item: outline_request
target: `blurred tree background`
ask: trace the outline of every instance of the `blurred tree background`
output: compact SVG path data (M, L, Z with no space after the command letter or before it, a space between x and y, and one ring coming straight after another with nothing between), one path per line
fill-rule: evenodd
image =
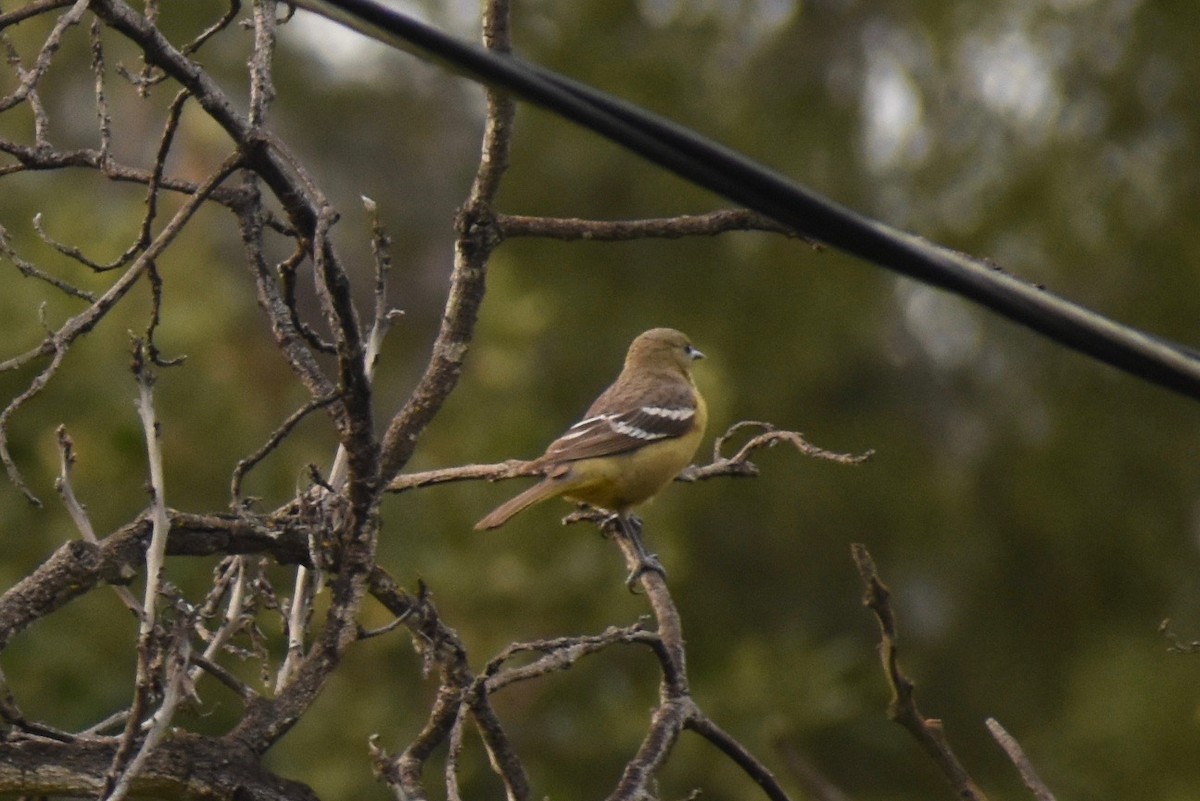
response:
M760 479L673 486L644 511L650 546L662 556L683 618L695 695L710 713L791 782L786 752L800 753L853 799L924 799L948 796L941 778L903 731L884 717L887 696L848 543L866 542L896 594L903 658L927 715L943 718L952 743L993 799L1028 796L982 722L994 715L1016 736L1059 797L1191 799L1200 794L1198 658L1172 653L1157 626L1166 617L1184 639L1200 635L1200 511L1194 404L1083 358L948 295L780 236L747 232L711 238L607 244L515 239L501 246L490 266L489 295L463 382L423 441L411 470L537 455L614 376L629 338L652 325L678 326L710 357L697 368L716 434L738 419L770 420L832 450L877 453L856 469L807 459L782 448L759 456ZM1127 0L999 0L977 3L745 0L517 0L513 12L518 54L687 124L862 212L980 257L1122 321L1195 345L1200 273L1200 110L1191 93L1200 82L1197 17L1192 3ZM358 196L373 197L395 241L394 302L408 312L389 337L378 371L382 415L406 396L438 326L451 259L452 219L477 163L483 93L474 85L301 13L281 28L272 129L293 146L343 215L334 236L361 264L361 294L370 299L369 227ZM408 493L387 503L380 562L404 583L424 579L478 666L510 641L589 632L642 615L643 601L626 593L618 553L589 529L558 527L563 508L539 507L492 535L469 526L515 488L475 482ZM160 347L189 359L158 382L171 506L186 511L226 505L230 473L305 397L270 342L229 216L212 208L159 266L166 284ZM127 330L146 326L136 313L107 322L73 353L53 384L10 422L14 457L47 507L35 510L9 484L0 485L1 584L11 586L75 531L53 497L54 427L65 422L81 453L75 486L103 533L144 508L146 471L127 353ZM530 768L537 796L568 798L611 784L639 740L657 684L647 653L607 654L495 700ZM430 698L410 642L398 634L357 646L313 713L272 752L274 767L330 798L387 798L370 776L366 736L396 748L417 733ZM709 211L723 202L544 112L521 106L500 210L556 217L631 218ZM128 700L136 626L109 596L95 595L23 634L7 651L3 668L31 713L82 728ZM35 213L52 237L112 259L138 229L144 192L80 170L5 180L0 217L19 253L46 266L66 264L35 237ZM58 140L95 144L86 30L72 31L42 93ZM703 743L685 736L662 784L663 797L747 798L756 791ZM328 464L335 442L315 415L249 481L268 508L304 485L306 463ZM76 310L2 263L5 359L41 339L43 323ZM117 141L131 161L154 152L169 91L147 103L116 100ZM196 179L225 152L220 133L193 126L170 168ZM221 40L200 59L232 90L242 80L250 32ZM223 3L162 3L162 26L180 39L209 24ZM461 36L477 36L474 3L400 4ZM171 581L206 585L208 564L171 562ZM478 753L471 795L497 792ZM29 384L27 373L0 373L6 401ZM41 23L10 30L15 45L45 38ZM221 708L195 727L223 731ZM88 624L101 611L114 625Z

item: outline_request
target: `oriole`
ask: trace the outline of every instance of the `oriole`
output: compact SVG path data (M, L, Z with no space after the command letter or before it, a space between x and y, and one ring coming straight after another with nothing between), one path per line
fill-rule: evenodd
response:
M520 511L550 498L561 497L615 513L624 527L630 510L654 496L677 476L695 454L707 422L707 407L692 378L692 361L704 357L680 331L657 327L638 336L629 347L622 371L613 384L598 397L581 420L548 446L544 454L526 466L544 476L541 482L499 506L475 525L476 530L497 529ZM648 561L635 531L625 528Z

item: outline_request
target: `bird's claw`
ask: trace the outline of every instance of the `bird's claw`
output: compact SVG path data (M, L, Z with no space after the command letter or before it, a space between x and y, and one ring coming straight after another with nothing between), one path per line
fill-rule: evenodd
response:
M665 568L659 560L656 554L648 553L640 549L638 566L627 576L625 584L631 593L637 594L637 583L646 572L656 572L665 580L667 576Z
M665 569L656 554L648 552L641 536L643 528L641 520L634 516L613 515L612 519L605 521L604 530L619 533L627 539L633 547L637 555L638 563L628 576L625 583L631 593L636 593L637 582L646 572L655 572L665 579L667 574Z

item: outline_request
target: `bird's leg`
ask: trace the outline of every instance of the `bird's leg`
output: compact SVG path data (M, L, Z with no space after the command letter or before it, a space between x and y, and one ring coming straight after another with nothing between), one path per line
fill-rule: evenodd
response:
M626 585L632 593L639 578L648 571L654 571L666 579L666 571L656 555L647 551L642 536L642 521L634 515L613 515L616 519L616 526L623 536L627 538L633 546L638 558L638 564L626 579Z

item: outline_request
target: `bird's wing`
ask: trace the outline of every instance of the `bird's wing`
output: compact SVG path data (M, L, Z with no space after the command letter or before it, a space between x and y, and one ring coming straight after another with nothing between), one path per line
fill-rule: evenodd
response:
M678 437L690 431L695 426L696 404L690 387L685 384L670 390L645 397L642 403L606 411L599 403L593 407L591 415L574 425L547 448L546 452L538 461L548 464L612 455L634 450L657 441Z

